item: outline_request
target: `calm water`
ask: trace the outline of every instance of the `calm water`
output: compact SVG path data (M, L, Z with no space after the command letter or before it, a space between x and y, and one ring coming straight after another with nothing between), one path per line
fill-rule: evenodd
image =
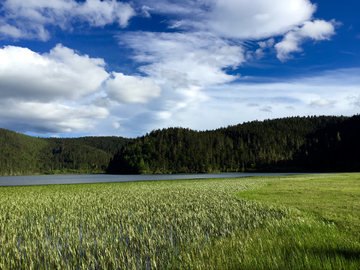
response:
M44 175L22 176L0 176L0 186L16 186L39 185L71 184L97 183L118 182L152 181L157 180L169 180L192 179L222 178L237 177L261 176L282 175L289 175L300 174L298 173L222 173L218 174L185 174L163 175L109 175L103 174L81 175Z

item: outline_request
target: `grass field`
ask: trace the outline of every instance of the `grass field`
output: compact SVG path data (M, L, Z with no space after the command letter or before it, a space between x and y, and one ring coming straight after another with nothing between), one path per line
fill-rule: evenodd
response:
M253 177L249 178L167 181L74 185L11 187L0 188L0 269L359 269L360 255L359 221L360 215L360 174L330 174L283 177Z

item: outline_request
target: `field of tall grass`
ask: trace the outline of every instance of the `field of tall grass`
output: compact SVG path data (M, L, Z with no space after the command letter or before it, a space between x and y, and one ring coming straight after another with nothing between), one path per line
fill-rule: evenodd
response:
M360 239L351 225L345 230L335 222L290 205L286 205L249 198L239 198L243 192L258 191L272 183L289 181L290 177L253 177L249 178L166 181L72 185L11 187L0 187L0 269L289 269L359 269L360 261ZM332 178L332 175L291 177L291 181ZM360 174L343 174L343 179L360 179Z

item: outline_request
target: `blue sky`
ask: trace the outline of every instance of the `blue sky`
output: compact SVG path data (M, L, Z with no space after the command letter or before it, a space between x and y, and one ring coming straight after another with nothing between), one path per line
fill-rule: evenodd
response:
M134 137L141 136L154 129L179 126L199 130L208 130L249 121L295 116L320 115L353 115L358 113L360 108L360 21L358 17L360 2L352 0L311 0L135 0L131 1L99 0L2 0L0 4L0 127L36 136L76 137L81 136L115 136Z

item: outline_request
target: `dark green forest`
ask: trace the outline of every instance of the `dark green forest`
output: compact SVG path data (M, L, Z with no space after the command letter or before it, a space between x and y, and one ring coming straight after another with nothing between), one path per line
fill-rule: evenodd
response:
M260 171L360 171L360 116L356 115L352 117L325 116L293 117L261 121L254 121L208 131L196 131L185 128L171 128L155 130L144 136L133 139L118 137L45 138L33 137L0 128L0 175L46 174L57 173L96 173L127 174L202 173L225 172Z
M0 129L0 175L18 175L41 174L74 173L104 173L107 169L109 163L112 157L126 144L132 140L120 137L92 137L70 138L38 138L29 136L4 129Z
M261 121L255 121L210 131L197 131L181 128L171 128L153 131L145 136L138 138L131 143L123 147L111 162L107 171L109 173L201 173L224 172L265 171L360 171L360 145L359 141L360 133L360 115L351 117L322 116L316 117L294 117Z

